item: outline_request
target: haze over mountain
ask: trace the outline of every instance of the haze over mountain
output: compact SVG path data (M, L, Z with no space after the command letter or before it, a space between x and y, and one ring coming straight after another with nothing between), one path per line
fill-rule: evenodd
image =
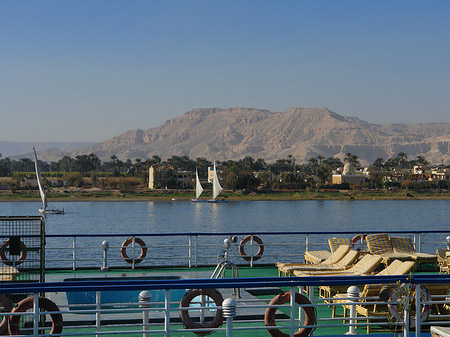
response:
M212 160L234 160L249 156L255 158L263 158L269 162L292 155L299 162L305 162L310 158L320 155L324 157L336 156L342 159L347 152L358 155L364 163L371 163L378 157L385 159L396 156L400 152L405 152L410 159L421 155L431 162L435 163L448 162L450 158L450 123L394 124L373 125L356 117L343 116L324 108L305 108L295 107L282 112L271 112L266 110L247 108L201 108L192 110L179 117L167 121L160 126L146 130L137 129L128 131L110 139L73 152L54 151L40 154L40 159L47 161L59 160L62 156L94 153L103 161L109 161L111 156L115 155L122 160L139 158L144 159L157 155L165 160L173 155L181 156L186 155L193 159L203 157Z

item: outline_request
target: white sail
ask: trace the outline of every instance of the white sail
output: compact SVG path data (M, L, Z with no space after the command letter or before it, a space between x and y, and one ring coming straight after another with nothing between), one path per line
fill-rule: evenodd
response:
M197 169L196 170L196 199L198 199L202 193L203 192L203 188L200 182Z
M219 182L218 176L217 174L215 162L214 163L213 181L213 200L215 200L217 196L221 193L223 189Z
M38 166L37 156L36 153L35 148L33 147L35 163L35 168L37 179L37 181L39 189L42 202L42 210L44 210L48 207L47 202L45 194L43 182Z

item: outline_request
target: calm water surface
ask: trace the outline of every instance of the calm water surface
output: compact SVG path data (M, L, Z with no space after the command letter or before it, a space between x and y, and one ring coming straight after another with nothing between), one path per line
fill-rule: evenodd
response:
M194 203L186 201L158 202L71 202L51 203L51 207L65 209L66 215L49 215L46 219L47 234L113 233L154 233L256 231L350 231L359 229L363 231L378 230L449 230L450 201L446 200L404 200L398 201L247 201L230 202L225 204ZM39 202L0 202L0 215L38 215Z

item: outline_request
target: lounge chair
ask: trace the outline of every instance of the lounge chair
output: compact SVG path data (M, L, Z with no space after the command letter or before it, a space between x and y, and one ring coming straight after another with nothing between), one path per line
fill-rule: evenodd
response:
M414 245L410 237L392 237L391 235L390 239L393 249L394 253L400 253L409 254L413 259L416 263L417 268L427 264L435 268L437 264L437 260L436 255L418 252L415 251Z
M367 318L367 334L371 333L370 332L369 318L380 317L380 318L389 317L389 312L386 304L363 304L366 302L374 301L374 298L378 298L383 285L377 284L366 284L360 294L362 304L356 305L356 313ZM406 261L394 260L385 268L377 274L378 276L395 275L404 275L409 273L414 268L415 262L413 261ZM343 303L344 316L344 321L347 316L347 311L350 310L350 306L345 304L347 301L347 295L345 292L334 295L333 303ZM335 316L336 305L332 307L332 318L336 317Z
M330 256L339 246L344 245L352 246L351 241L350 239L346 238L329 238L328 242L330 249L331 252L323 250L317 251L306 251L304 255L304 258L305 262L312 264L317 264L323 262L330 257Z
M307 266L315 267L322 266L329 266L334 264L338 262L343 259L348 252L350 248L348 245L341 245L335 252L330 255L330 257L323 262L318 264L291 263L275 263L278 268L278 273L280 277L284 273L287 277L290 269L298 267L299 268Z
M353 250L349 250L342 259L335 263L330 264L326 264L325 262L317 264L286 264L280 269L279 267L279 276L283 272L287 276L292 276L293 271L313 271L311 272L320 271L343 271L351 268L359 256L359 252Z
M437 260L440 270L440 274L449 274L449 271L450 267L448 263L448 259L449 260L446 255L447 252L450 252L446 249L444 248L440 248L436 250L436 254Z
M342 245L352 246L351 240L348 238L338 238L334 237L327 240L330 248L330 251L333 252L337 249Z
M345 276L366 275L372 272L378 267L382 260L381 256L366 254L363 258L350 268L344 271L338 271L334 270L326 271L311 271L293 270L292 274L296 276L313 276L317 275L324 276Z
M397 259L404 261L414 261L413 257L409 254L394 252L388 234L384 233L380 233L382 234L377 234L367 235L366 240L368 249L371 254L378 255L382 257L382 263L387 266L394 260Z

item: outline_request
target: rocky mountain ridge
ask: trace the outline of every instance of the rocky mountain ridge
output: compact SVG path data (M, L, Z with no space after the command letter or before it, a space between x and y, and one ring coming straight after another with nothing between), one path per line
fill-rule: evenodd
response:
M157 127L146 130L131 130L103 142L95 144L77 151L59 153L60 158L53 150L51 161L58 160L64 155L75 156L79 154L94 153L103 161L108 161L113 154L122 160L139 158L144 159L157 155L164 159L177 155L186 155L191 158L204 157L211 160L234 160L249 156L255 158L263 158L269 162L292 155L299 162L305 162L310 158L320 155L324 157L336 156L342 159L347 152L357 155L366 163L371 163L378 157L385 159L396 156L400 152L405 152L410 159L421 155L431 162L439 163L443 160L447 163L450 159L450 123L396 124L372 124L355 117L346 117L324 108L306 108L296 107L280 112L272 112L267 110L247 108L204 108L194 109ZM39 154L42 160L50 161L46 154Z

